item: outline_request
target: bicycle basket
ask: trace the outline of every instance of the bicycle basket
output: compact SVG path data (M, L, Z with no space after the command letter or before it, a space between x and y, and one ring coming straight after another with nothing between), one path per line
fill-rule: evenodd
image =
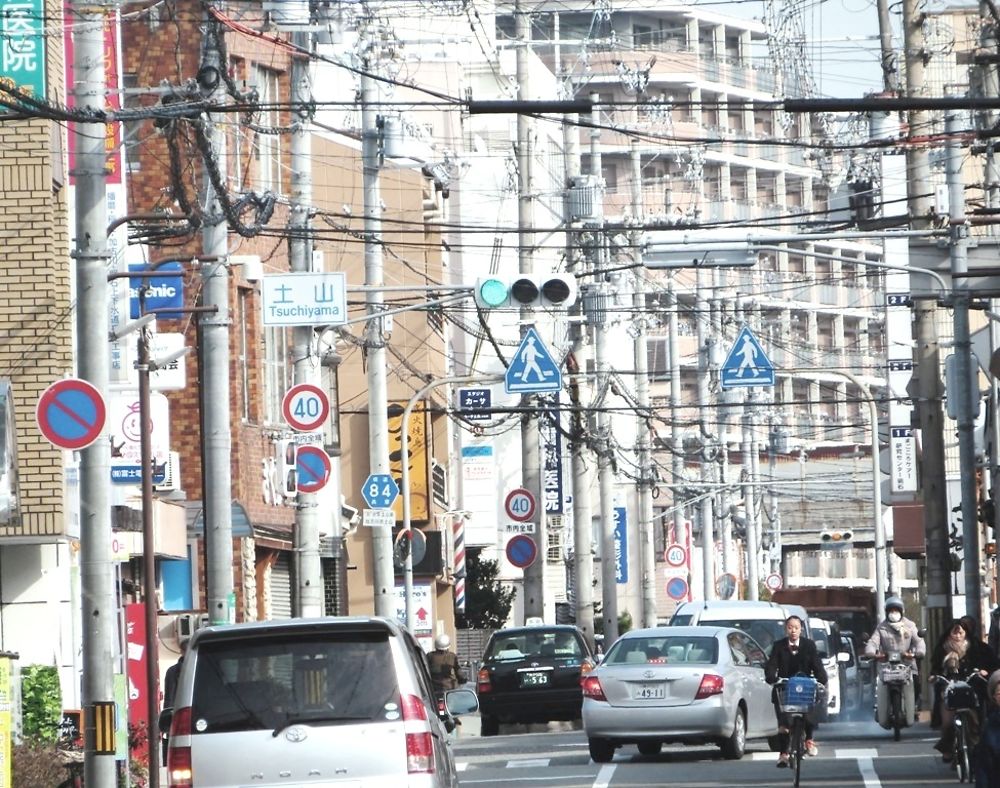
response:
M949 710L955 711L959 710L976 709L979 705L978 695L973 687L964 681L953 681L948 686L945 691L944 695L946 706Z
M883 682L906 682L910 680L911 672L909 665L898 663L887 663L880 666L880 677Z
M786 683L778 686L778 694L779 702L782 712L788 713L793 712L808 712L815 702L817 693L817 680L811 677L796 676L790 678Z

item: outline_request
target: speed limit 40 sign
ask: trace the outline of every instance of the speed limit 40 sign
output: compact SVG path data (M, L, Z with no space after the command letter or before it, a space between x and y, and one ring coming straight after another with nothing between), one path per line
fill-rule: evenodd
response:
M675 543L669 545L664 552L664 559L667 564L672 567L681 567L686 565L687 561L687 552L684 546Z
M508 516L512 519L519 522L526 522L532 519L536 510L536 504L534 496L526 488L516 488L507 495L505 501L505 510Z
M329 398L321 388L312 384L303 383L292 386L283 397L282 409L285 420L293 429L303 432L312 432L325 424L329 416L330 409Z

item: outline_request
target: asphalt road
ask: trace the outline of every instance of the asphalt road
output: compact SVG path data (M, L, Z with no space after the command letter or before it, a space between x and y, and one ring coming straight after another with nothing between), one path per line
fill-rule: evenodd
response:
M503 727L498 737L479 738L477 717L465 719L454 749L462 786L553 786L557 788L608 788L620 786L683 786L687 788L719 788L725 786L778 786L791 784L790 770L776 768L776 755L769 751L765 742L751 742L742 761L725 761L714 747L665 746L658 757L641 756L633 745L618 749L612 764L595 764L590 760L583 730L570 730L568 725ZM903 732L902 741L894 742L890 733L867 721L824 724L817 729L816 738L820 748L819 755L803 762L802 785L829 788L923 788L958 784L957 774L945 765L932 747L937 737L924 721Z

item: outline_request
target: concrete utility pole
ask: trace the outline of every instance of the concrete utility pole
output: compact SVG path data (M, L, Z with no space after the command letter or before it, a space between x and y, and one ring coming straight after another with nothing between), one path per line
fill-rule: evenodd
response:
M698 380L697 384L701 448L700 459L701 498L698 506L700 526L703 567L703 598L707 601L715 598L715 547L713 513L713 495L707 490L711 479L711 464L712 436L708 428L710 399L709 382L711 340L707 326L709 321L708 302L703 295L706 288L704 278L706 271L700 267L696 272L696 300L695 304L698 350Z
M747 587L749 600L759 600L759 543L757 533L756 510L756 484L758 480L754 472L754 457L755 453L754 436L754 422L752 410L753 403L752 392L748 391L742 422L742 442L743 492L745 511L745 540L747 556Z
M365 250L364 254L367 313L370 317L365 330L366 371L369 397L369 469L371 474L386 474L390 473L388 443L388 407L385 339L384 335L383 294L378 288L384 286L381 229L381 205L379 175L380 163L380 133L377 109L378 89L376 81L369 75L376 67L379 56L378 31L373 20L369 19L368 42L361 78L362 147ZM392 549L392 536L390 527L373 527L372 532L374 613L379 616L395 618L395 580Z
M206 591L208 615L212 624L230 623L235 620L231 498L231 430L230 421L229 328L228 223L209 174L205 173L203 201L206 217L202 238L203 250L211 261L201 266L203 305L217 308L214 313L203 313L200 318L202 383L201 398L203 458L203 500L206 560ZM227 66L221 63L218 36L222 35L218 23L206 13L203 20L202 71L219 73ZM227 173L225 139L210 114L204 126L219 172ZM204 98L209 102L216 100L216 93L224 82L217 78L216 85Z
M685 480L684 450L682 432L680 424L680 412L682 397L681 375L678 345L678 312L679 306L674 275L670 272L667 284L668 335L668 359L670 370L670 405L671 431L670 444L672 448L670 488L672 492L674 513L674 542L684 547L687 552L687 564L688 574L685 578L690 587L691 546L687 519L686 494L683 487Z
M547 561L547 527L542 495L542 477L538 413L530 394L521 397L522 485L535 498L538 515L538 527L536 532L537 560L524 570L524 617L545 617L545 572ZM517 144L516 157L518 177L518 246L519 274L533 274L535 238L532 228L534 222L533 141L534 131L530 117L523 111L517 114ZM524 4L519 0L515 2L516 74L519 101L529 100L529 62L528 55L531 37L530 16ZM532 319L532 311L528 306L520 309L521 330L523 335Z
M589 348L583 322L585 317L583 286L581 284L581 295L570 309L569 336L575 365L570 370L569 390L572 407L572 420L569 445L572 471L574 547L573 566L573 582L576 624L590 644L594 645L594 580L591 493L593 482L592 468L587 457L588 414L586 408L592 389L589 384L587 364ZM563 127L564 167L567 185L571 177L581 174L579 127L571 122L574 118L568 118ZM587 272L586 256L579 251L581 232L573 226L572 217L566 216L566 245L567 269L579 275Z
M966 613L981 623L983 619L982 598L982 580L980 574L980 529L978 519L976 458L974 432L975 415L979 408L978 370L971 348L969 320L970 295L968 277L968 261L969 227L966 220L961 146L958 138L959 126L957 115L950 113L946 117L947 156L946 173L949 196L950 260L952 279L955 361L958 392L948 392L958 398L957 408L963 547L963 570Z
M312 101L310 62L304 55L294 54L291 63L291 101L295 120L291 137L290 165L291 171L291 199L289 248L291 269L294 273L312 271L312 241L310 233L310 213L312 208L311 145L309 121ZM317 617L323 614L323 590L319 530L320 515L316 494L298 491L295 518L296 592L294 610L297 617ZM318 385L320 381L319 356L316 350L316 335L312 326L293 327L293 383ZM312 36L310 32L298 31L293 34L293 41L300 50L312 51ZM338 496L334 502L336 529L340 517Z
M929 642L936 643L951 615L948 530L949 516L945 483L943 417L936 301L931 299L914 300L914 317L916 348L917 407L921 434L921 488L923 492L926 547L926 590L925 601ZM907 99L922 98L926 91L925 70L926 44L923 27L923 0L903 0L903 24ZM931 225L933 210L932 196L929 192L932 181L927 147L909 144L906 149L908 204L911 226L915 230L927 229ZM931 116L927 110L910 110L907 117L909 133L917 136L930 133Z
M636 334L634 346L635 380L638 410L637 419L637 459L640 476L638 484L639 507L637 528L640 550L642 607L641 615L642 627L656 626L656 571L652 494L654 483L650 442L650 406L648 368L645 270L642 265L640 232L636 230L629 234L635 263L635 287L633 302L636 314L634 320ZM633 221L640 226L644 218L642 184L641 158L637 139L630 142Z
M80 451L80 576L82 604L82 697L84 709L84 777L87 785L97 788L113 788L116 784L114 732L114 671L117 636L114 573L111 557L110 476L110 445L105 431L96 441ZM71 126L75 144L76 199L74 257L76 267L78 375L107 397L109 380L107 248L107 218L105 129L103 123L76 123ZM74 27L74 93L77 110L105 110L104 7L96 4L71 2L70 11Z

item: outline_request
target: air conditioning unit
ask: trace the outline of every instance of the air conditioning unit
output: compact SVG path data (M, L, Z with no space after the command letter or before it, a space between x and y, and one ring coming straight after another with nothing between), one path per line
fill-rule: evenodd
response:
M179 452L170 451L164 469L164 477L162 481L153 485L153 489L160 492L166 492L178 490L181 484L179 461Z

